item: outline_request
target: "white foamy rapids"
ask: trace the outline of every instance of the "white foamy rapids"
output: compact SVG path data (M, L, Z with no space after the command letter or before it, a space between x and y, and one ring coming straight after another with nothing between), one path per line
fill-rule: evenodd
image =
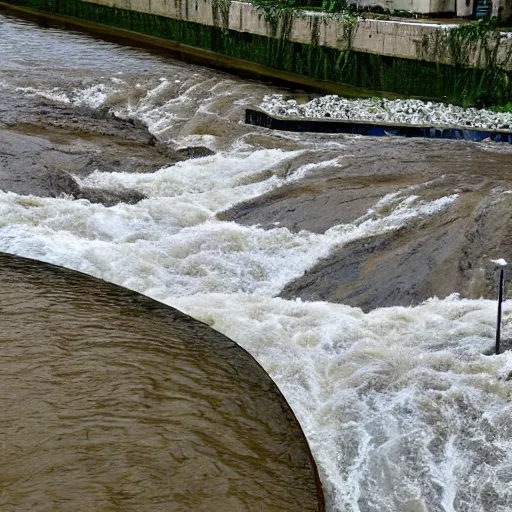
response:
M418 196L393 194L382 200L368 213L352 224L335 226L321 235L305 231L295 234L285 228L263 229L215 220L215 213L246 197L257 195L282 183L274 176L258 181L257 177L279 162L295 156L297 152L286 153L280 150L263 150L242 156L217 155L181 163L153 174L96 173L86 182L89 186L137 188L151 197L134 205L122 204L109 208L83 200L34 198L0 193L0 249L55 263L86 272L144 293L160 300L168 300L173 297L210 292L240 292L269 296L277 294L286 283L300 276L320 258L326 257L333 248L357 239L399 228L412 219L440 212L456 199L456 195L423 202Z
M25 87L16 87L14 90L30 96L40 97L56 103L69 104L80 107L81 106L89 107L95 109L99 108L104 104L108 97L118 92L118 89L101 83L81 89L79 88L74 88L69 92L57 87L49 89L45 88Z
M211 156L184 161L151 174L115 173L96 171L83 180L81 184L94 188L102 188L120 192L129 189L134 189L151 198L166 197L190 206L195 205L201 208L206 208L213 213L228 208L237 203L263 194L285 183L285 180L277 177L273 169L286 160L290 160L300 155L301 151L287 152L280 150L258 150L260 151L231 153L220 152ZM308 170L300 168L301 176Z
M151 196L135 205L122 204L109 208L83 200L39 198L0 193L0 249L77 269L136 290L180 308L211 323L250 350L280 385L303 425L321 469L334 511L357 502L358 490L366 485L366 469L370 463L372 440L368 432L361 434L357 422L370 405L361 402L361 411L356 407L358 390L364 389L364 372L385 374L390 356L379 353L381 340L390 343L395 318L386 315L372 322L359 310L338 306L295 303L271 298L289 281L301 275L334 247L356 239L398 228L415 218L439 213L455 200L455 196L425 202L408 191L391 194L382 199L355 224L335 226L322 235L304 231L296 234L284 228L266 230L215 220L215 212L242 199L279 185L282 181L264 171L297 154L272 150L240 155L222 154L181 163L151 175L135 175L95 173L86 184L106 188L136 188ZM368 363L355 354L349 362L350 370L338 370L338 358L354 339L373 351ZM365 388L374 387L384 409L392 398L373 377ZM348 427L339 419L346 406L354 408ZM229 311L236 312L238 329L227 330ZM345 443L361 451L357 464ZM295 171L302 175L310 170L310 165ZM401 472L411 480L415 470ZM391 488L387 495L395 496Z
M138 83L132 86L118 77L112 77L105 83L101 82L81 87L74 87L67 89L56 87L49 88L41 87L15 87L15 91L26 95L40 97L56 103L68 104L79 107L87 107L95 109L105 106L111 107L111 111L119 117L129 119L137 119L146 124L151 132L156 135L162 135L176 120L181 118L179 114L181 108L190 102L193 91L200 84L193 84L176 95L177 86L165 78L161 78L155 83L155 79L150 79L145 84ZM107 103L119 93L124 93L122 102L112 106Z
M282 95L278 94L264 96L261 108L271 114L283 116L291 116L377 122L396 123L406 123L433 126L455 126L494 129L512 129L512 112L498 112L486 109L466 108L448 104L409 99L403 99L391 100L378 98L360 99L350 99L332 95L316 98L304 104L299 104L293 99L286 101Z
M141 120L153 134L162 137L170 126L178 119L188 119L187 115L181 116L180 111L189 104L192 100L191 96L194 89L199 87L199 83L185 89L180 95L175 93L176 85L162 77L159 84L154 87L147 89L142 97L133 99L129 98L126 104L117 105L114 111L118 117L130 119L131 118ZM137 84L135 87L143 91L141 84Z
M116 101L114 97L111 103L111 110L116 116L126 119L137 119L141 121L148 127L149 131L162 140L168 140L176 135L173 131L174 126L180 122L186 124L196 117L202 119L210 117L214 120L229 116L231 109L237 110L236 119L241 119L242 115L240 105L246 105L254 102L253 95L261 96L257 88L223 76L205 77L197 72L178 81L161 76L157 83L153 80L136 84L137 93L129 93L128 100ZM201 143L215 149L215 136L210 134L193 134L192 137L201 138Z
M244 105L259 104L266 88L186 66L171 64L59 32L21 27L18 46L11 32L1 45L8 72L2 72L0 87L19 94L72 106L109 109L117 116L142 120L159 139L179 138L179 143L215 146L223 131L209 128L220 118L229 120L228 136L231 152L177 164L150 175L94 172L83 185L122 192L134 188L149 197L135 205L120 204L109 208L83 200L40 198L0 192L0 250L48 261L85 272L138 291L179 308L222 331L251 352L276 381L299 418L319 466L330 512L506 512L512 502L512 429L509 373L512 369L511 353L486 358L480 353L492 345L497 307L492 302L450 299L430 300L418 307L380 309L364 315L359 309L331 304L274 299L286 283L301 275L339 245L402 227L420 217L442 214L457 199L456 195L425 201L420 198L421 187L411 187L385 196L353 224L336 226L321 235L276 227L268 230L216 220L215 213L303 177L316 168L339 165L341 158L322 162L321 149L315 164L296 165L301 152L255 151L234 133ZM447 124L458 111L456 107L409 101L388 102L328 98L311 103L311 115L346 115L356 119L395 120ZM460 114L465 122L504 126L508 118L471 109ZM309 115L298 110L303 107L272 96L270 101L286 115ZM508 302L504 304L503 339L511 337L512 316ZM329 138L322 147L339 147L343 142ZM206 126L198 122L211 115Z
M49 84L38 87L11 86L6 82L0 82L0 88L12 89L16 92L30 97L41 98L49 102L73 106L107 110L118 118L141 121L153 135L162 141L174 140L179 143L205 146L216 150L217 137L211 134L179 133L179 126L186 124L196 117L203 120L207 117L220 118L229 115L232 109L237 110L236 117L241 118L240 106L253 102L254 91L249 87L234 80L217 76L207 77L195 73L184 76L184 80L176 80L165 77L148 76L136 82L134 77L101 77L81 79L76 86L60 87L53 87ZM222 101L229 96L229 101Z
M479 352L490 344L494 315L493 305L484 301L433 300L415 309L395 308L379 310L366 315L358 309L322 303L306 303L272 299L287 282L299 276L339 244L398 228L418 217L438 214L458 199L456 195L425 202L413 193L417 186L385 196L354 224L335 226L323 234L293 233L283 227L268 230L215 220L215 212L296 177L276 178L273 168L298 154L273 149L243 154L222 154L184 162L150 175L95 172L87 181L88 186L116 189L136 188L150 197L134 205L121 204L109 208L83 200L40 198L0 193L0 250L64 265L131 288L179 308L213 325L249 350L277 382L301 421L319 466L332 511L461 510L501 510L511 497L504 481L512 472L506 461L512 436L508 423L508 383L501 380L512 367L509 355L485 358ZM510 314L507 308L504 315L505 336L509 332ZM311 170L306 165L295 172L303 174Z
M204 321L238 342L256 357L275 380L298 416L318 462L328 496L328 508L335 511L421 512L454 511L463 512L509 511L512 500L512 465L509 455L512 448L512 386L505 380L512 368L512 353L489 357L480 353L493 344L495 305L492 301L459 300L456 295L444 300L432 299L415 308L398 307L381 309L365 314L358 309L320 302L312 303L236 295L215 294L169 300L171 304ZM506 312L509 336L512 317L510 307Z
M46 89L39 89L32 87L17 87L13 90L32 96L38 96L45 99L55 102L59 103L70 104L71 101L64 91L58 88ZM3 88L9 88L6 84Z

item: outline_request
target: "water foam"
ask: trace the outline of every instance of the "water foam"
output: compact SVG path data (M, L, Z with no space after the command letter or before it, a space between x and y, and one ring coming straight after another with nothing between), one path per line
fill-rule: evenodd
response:
M385 196L353 224L335 226L323 234L293 233L279 226L269 230L216 220L217 212L302 177L324 163L300 166L293 173L282 177L279 166L301 154L276 150L226 152L178 164L152 174L104 173L100 169L84 180L84 185L118 191L135 188L149 197L136 205L119 205L109 208L82 200L44 199L0 193L0 249L77 269L141 292L192 314L233 338L253 354L277 382L300 419L320 467L331 510L372 511L505 510L512 496L506 479L512 474L504 456L510 451L512 435L507 429L510 393L505 377L512 366L511 355L485 358L480 354L490 343L494 318L493 305L487 301L433 300L415 308L388 308L365 314L358 309L329 304L295 302L272 298L291 280L302 274L333 249L350 241L396 229L419 217L438 214L458 199L456 195L423 201L414 187ZM137 115L162 133L177 117L161 114L152 97L134 108ZM158 94L169 85L162 80ZM324 165L340 165L339 158ZM510 323L510 314L505 311L505 324Z
M132 288L176 307L208 323L240 343L259 360L284 392L301 421L319 464L333 510L426 510L434 502L440 506L429 510L484 510L490 501L482 491L488 483L479 473L508 474L502 455L510 449L511 437L502 430L511 392L504 378L512 365L512 355L486 358L480 354L491 342L495 306L488 301L432 300L416 308L388 308L365 314L358 309L333 304L296 302L272 298L288 281L300 275L334 247L352 240L400 227L415 218L438 213L458 198L454 196L424 202L417 196L398 192L381 199L364 217L350 225L335 226L323 234L293 233L283 227L266 230L215 220L214 212L236 201L237 185L265 169L263 162L274 165L294 156L276 150L246 157L222 155L181 163L153 175L95 174L87 182L89 186L137 188L152 196L136 205L119 205L109 208L83 200L35 198L0 193L0 249L65 265ZM497 484L490 487L497 511L512 495ZM500 455L490 470L488 459ZM505 323L511 322L506 310ZM234 195L225 194L226 186Z
M507 454L512 442L505 418L512 412L510 401L512 390L505 378L511 367L512 355L485 357L481 353L492 341L495 304L490 301L461 300L455 295L444 300L432 299L414 308L395 307L376 310L366 314L357 309L339 305L221 294L208 294L171 300L171 304L201 319L239 342L259 360L290 399L311 444L327 485L333 510L374 511L461 511L508 510L512 492L507 482L511 475Z
M94 188L103 188L119 192L123 191L127 188L137 190L151 198L171 198L186 204L195 204L215 212L228 208L237 203L263 194L283 184L284 180L279 178L273 170L280 164L300 155L301 151L289 152L278 150L257 150L259 151L231 153L221 152L214 155L187 161L162 169L153 174L115 173L96 171L83 180L84 185Z
M177 307L209 323L246 347L266 368L284 392L301 421L319 463L335 510L360 510L359 502L371 503L380 510L396 510L396 503L411 503L415 495L430 502L426 493L435 494L434 483L449 472L434 460L427 448L438 433L427 433L421 401L432 385L445 392L453 378L457 348L471 346L476 332L478 349L488 336L489 324L485 301L434 301L415 309L396 308L364 314L358 309L321 303L312 304L272 299L288 281L300 275L336 247L352 240L398 228L417 217L439 213L457 199L456 195L425 202L408 192L391 194L378 202L367 214L353 224L336 226L323 234L293 233L284 228L264 229L215 220L215 213L239 200L280 185L287 179L275 177L279 164L298 155L277 150L267 150L245 154L222 154L180 163L151 175L96 172L85 181L88 186L107 188L134 188L151 196L136 205L122 204L109 208L83 200L37 198L0 193L0 249L77 269L139 291ZM397 451L407 458L418 448L426 452L420 463L430 472L423 489L417 482L418 464L403 465L396 457ZM475 315L469 332L463 326L470 315ZM405 491L398 493L393 488L399 478ZM442 499L449 503L451 492L445 491ZM387 485L384 502L377 497ZM478 360L474 346L468 353ZM414 438L416 432L424 432L419 440ZM403 419L403 409L411 410Z
M256 226L248 227L217 220L215 214L243 200L258 196L297 178L292 171L280 178L280 168L301 155L300 151L261 150L245 153L220 153L207 157L185 161L151 174L108 173L97 171L83 181L84 185L121 191L134 188L149 197L135 205L122 204L109 208L83 200L26 198L4 193L0 194L1 234L0 248L77 269L142 292L160 300L167 300L172 297L209 292L245 292L269 297L278 294L284 285L300 276L320 259L326 257L333 248L361 238L400 228L412 219L437 213L457 199L456 195L423 202L418 196L397 193L382 200L367 214L350 224L335 226L321 235L305 231L294 233L285 228L262 229ZM311 170L312 165L298 166L296 172L301 176Z

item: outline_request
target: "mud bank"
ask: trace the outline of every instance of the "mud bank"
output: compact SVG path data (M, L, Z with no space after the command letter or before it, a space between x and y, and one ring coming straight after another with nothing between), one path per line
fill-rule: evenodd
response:
M122 202L132 204L144 199L144 195L134 190L116 191L93 189L81 185L80 179L99 169L108 172L126 172L149 173L183 160L212 153L209 149L199 147L173 148L158 141L142 123L132 120L124 120L117 118L107 111L50 105L26 106L15 112L0 112L0 189L18 194L57 197L63 194L109 206Z
M248 225L258 224L271 228L277 223L295 231L306 230L321 233L338 224L361 224L370 208L381 199L400 190L417 196L418 200L427 200L458 193L457 201L445 213L416 220L396 230L350 243L338 249L299 278L285 287L279 296L309 300L323 300L357 306L367 310L384 306L417 304L433 296L443 298L456 291L469 298L495 298L495 276L489 259L512 254L510 231L512 224L512 151L508 148L482 144L446 141L415 141L365 138L352 141L340 165L328 165L322 169L312 171L302 180L221 214L222 218ZM339 156L334 152L323 156L328 161Z

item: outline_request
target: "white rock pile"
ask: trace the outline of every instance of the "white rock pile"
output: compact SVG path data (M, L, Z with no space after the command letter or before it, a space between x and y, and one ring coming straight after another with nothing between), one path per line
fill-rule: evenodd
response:
M354 121L363 121L391 123L402 123L433 126L450 126L506 130L512 130L512 113L503 113L485 109L465 108L447 104L410 99L389 100L380 98L356 99L343 98L335 95L330 95L316 98L305 104L298 104L296 100L291 99L286 101L282 95L275 94L265 96L260 108L270 114L290 117L329 118Z

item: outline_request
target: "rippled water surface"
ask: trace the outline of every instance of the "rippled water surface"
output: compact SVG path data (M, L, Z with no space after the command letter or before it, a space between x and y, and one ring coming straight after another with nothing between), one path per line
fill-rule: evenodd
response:
M2 412L0 435L2 442L0 506L6 510L291 510L318 510L317 490L308 448L296 420L274 384L249 355L230 340L182 314L139 295L83 275L4 254L0 258L2 270L0 300L3 322L1 338Z
M418 306L384 308L365 313L349 306L277 298L284 286L305 274L320 260L346 244L418 225L423 219L438 218L463 204L465 189L444 178L444 173L478 169L490 158L485 173L505 176L511 149L432 141L417 141L277 133L242 125L245 106L258 106L265 94L283 92L276 88L170 60L167 56L95 39L86 35L0 16L0 111L3 127L19 134L39 134L35 145L46 150L44 163L57 161L47 156L58 147L66 154L91 151L92 135L78 136L81 121L74 114L103 116L107 112L144 123L164 147L202 146L213 154L166 165L154 172L100 166L76 178L89 190L116 192L136 191L146 198L134 204L120 202L111 207L62 194L58 197L37 197L0 192L0 250L67 266L140 292L179 309L211 325L246 348L275 380L299 419L319 467L330 511L396 512L509 511L512 503L512 436L510 414L512 355L486 357L481 354L492 344L496 304L485 300L463 300L453 294L442 300L433 298ZM367 207L346 223L337 223L321 230L293 229L276 221L262 226L223 221L218 214L237 204L300 181L321 170L354 169L362 171L357 186L368 189ZM131 406L155 405L155 394L165 393L166 363L157 353L129 343L117 354L132 353L139 364L133 390L126 373L119 388L99 354L111 348L107 343L97 352L78 348L99 364L106 381L100 392ZM160 424L144 424L130 416L128 424L116 417L131 443L148 443L153 451L162 443ZM57 360L70 357L63 340L44 355L53 362L51 378L68 379L70 387L82 385L80 372L70 377ZM149 323L140 328L122 309L112 334L129 331L138 340L157 329ZM69 448L80 452L92 441L94 418L86 416ZM396 165L398 178L391 189L376 194L371 187L381 179L373 172L380 162L382 176ZM143 365L157 364L163 390L155 389ZM115 473L121 492L125 481L139 481L139 470ZM112 143L111 133L94 134L94 143L106 151ZM433 154L440 173L434 183L428 175L429 156ZM490 187L482 190L507 202L511 192ZM510 313L504 312L504 334L510 336ZM239 462L245 465L252 455L241 448ZM159 456L151 470L158 475L164 462ZM64 411L60 427L71 436ZM108 419L109 400L98 413ZM180 350L164 357L183 357ZM10 152L24 155L21 145ZM29 334L23 329L20 342Z

